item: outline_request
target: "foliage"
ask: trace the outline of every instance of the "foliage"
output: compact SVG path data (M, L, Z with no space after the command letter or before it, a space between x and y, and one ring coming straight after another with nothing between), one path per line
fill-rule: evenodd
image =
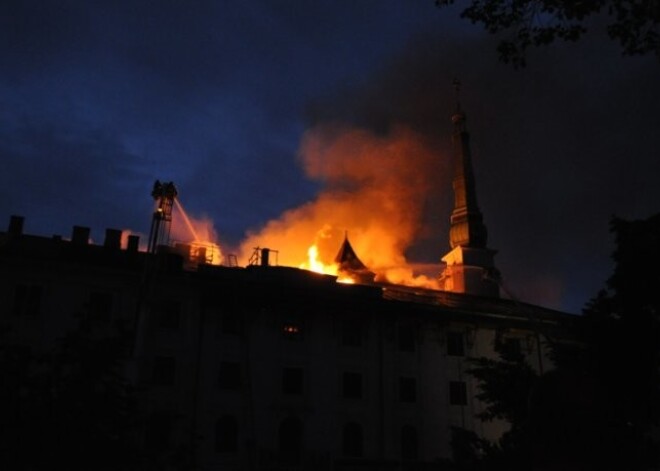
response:
M527 431L528 413L528 401L531 389L537 381L538 375L526 360L524 355L519 349L511 348L510 343L497 340L495 350L500 356L496 359L483 357L470 359L470 367L466 372L479 381L479 391L476 396L485 406L483 411L476 416L484 421L503 420L509 423L510 427L496 443L480 438L473 432L458 428L452 429L452 448L454 460L460 469L471 470L495 470L499 469L516 470L528 469L530 448Z
M45 352L36 351L29 347L4 341L0 346L0 414L3 418L0 430L0 468L8 470L32 470L51 469L55 465L72 470L89 470L143 469L143 461L135 442L138 417L134 392L123 378L126 354L126 337L120 332L107 336L98 336L84 327L66 335L55 347Z
M483 420L504 419L512 425L497 443L490 443L467 431L457 430L454 434L455 460L461 469L620 469L633 470L660 469L660 445L657 440L660 411L660 275L656 267L660 266L660 214L646 220L630 221L614 218L611 227L616 239L615 269L606 286L586 307L571 342L553 342L552 351L555 369L538 378L524 361L500 350L500 360L476 359L470 372L482 383L478 397L487 407L479 417Z
M500 59L517 67L525 65L526 49L549 44L556 40L575 41L581 38L587 31L587 24L590 18L605 17L607 22L607 32L610 38L620 44L625 55L654 54L660 56L660 0L583 0L579 1L565 0L471 0L469 5L462 11L461 17L468 19L474 24L481 24L491 34L505 33L505 38L501 39L497 47ZM436 4L440 7L456 3L456 0L436 0Z

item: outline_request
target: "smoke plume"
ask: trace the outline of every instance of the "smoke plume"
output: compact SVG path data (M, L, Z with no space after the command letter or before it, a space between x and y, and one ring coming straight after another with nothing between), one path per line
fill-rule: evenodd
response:
M319 260L325 264L332 264L346 234L362 261L377 274L377 280L430 286L434 284L424 277L413 277L413 270L406 260L405 252L422 230L423 210L427 196L434 188L434 180L441 157L429 141L409 128L395 126L386 134L381 135L362 129L326 125L313 128L304 135L300 147L300 155L307 177L321 182L323 189L313 201L285 212L277 219L269 221L259 232L250 233L241 246L241 260L246 259L256 247L267 247L278 252L278 264L297 267L305 264L310 246L316 246Z

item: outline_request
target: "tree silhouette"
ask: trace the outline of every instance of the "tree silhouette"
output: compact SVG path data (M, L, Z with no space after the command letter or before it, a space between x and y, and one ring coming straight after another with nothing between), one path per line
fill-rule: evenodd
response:
M660 266L660 213L645 220L629 221L613 217L611 224L616 246L613 256L615 269L606 286L585 308L577 328L566 341L555 341L550 346L556 368L537 378L524 360L501 349L498 360L481 358L472 360L471 374L480 381L479 399L487 406L479 417L483 420L506 419L512 427L495 443L488 442L465 430L455 429L453 434L454 462L462 470L521 470L618 469L635 470L660 469L660 444L657 439L660 410L660 273L656 267Z
M8 471L52 469L54 465L72 470L90 470L143 469L147 461L136 442L139 419L135 393L124 379L124 369L127 350L126 336L119 330L110 335L98 335L84 325L65 336L55 347L45 352L5 341L0 344L0 449L0 468Z
M491 34L503 34L504 38L499 41L497 48L501 60L517 67L526 65L525 57L527 49L549 44L556 40L575 41L579 39L587 32L589 20L596 17L605 18L607 33L611 39L619 42L625 55L656 54L660 59L660 0L594 0L572 1L542 0L471 0L466 8L462 11L461 16L476 24L481 24ZM441 7L457 3L456 0L436 0L436 5Z

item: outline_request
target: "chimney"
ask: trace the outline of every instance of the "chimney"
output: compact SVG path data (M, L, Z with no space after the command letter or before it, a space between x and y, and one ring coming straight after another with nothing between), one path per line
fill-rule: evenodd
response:
M121 241L122 231L116 229L106 228L104 244L104 247L111 250L120 250L121 246Z
M24 217L15 215L11 215L7 233L14 236L19 236L23 234Z
M78 226L73 226L72 238L71 242L76 245L87 245L89 241L90 233L90 228L86 227Z
M129 252L138 252L139 242L139 236L135 235L130 235L128 236L127 249L125 249Z
M270 249L266 248L262 248L261 251L261 266L269 266L269 261Z

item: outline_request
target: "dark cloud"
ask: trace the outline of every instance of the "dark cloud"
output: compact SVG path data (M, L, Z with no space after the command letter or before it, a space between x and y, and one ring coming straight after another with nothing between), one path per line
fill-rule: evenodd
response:
M386 65L356 87L344 87L310 105L306 114L311 125L342 120L380 133L402 123L436 139L443 155L448 156L451 129L450 116L456 104L451 82L458 77L462 83L460 100L468 118L480 205L490 232L490 246L499 250L498 261L510 292L523 299L576 311L601 288L611 271L609 221L612 214L628 218L646 217L659 210L660 191L653 180L660 172L657 149L660 145L656 114L660 106L660 94L655 83L660 77L660 66L655 58L622 58L612 46L588 39L584 43L558 46L533 54L529 68L518 71L497 62L491 37L471 37L458 42L440 32L416 38ZM428 225L437 228L430 237L408 251L428 262L438 259L448 248L446 225L428 218ZM435 209L448 219L451 202L437 195ZM451 174L438 181L438 193L451 192Z

